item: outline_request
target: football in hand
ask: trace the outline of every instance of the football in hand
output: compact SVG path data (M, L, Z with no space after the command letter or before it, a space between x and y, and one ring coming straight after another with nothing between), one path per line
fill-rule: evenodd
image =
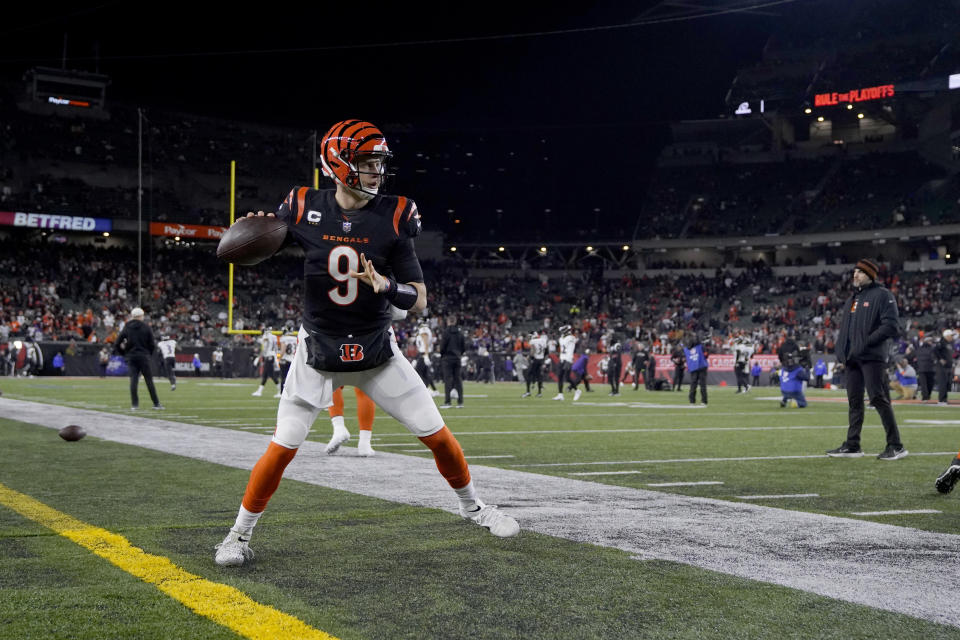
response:
M247 266L255 265L275 254L283 244L287 233L287 224L278 218L270 216L241 217L222 236L217 249L217 257L227 262Z
M80 425L68 425L59 430L59 436L66 441L77 441L86 436L86 432Z

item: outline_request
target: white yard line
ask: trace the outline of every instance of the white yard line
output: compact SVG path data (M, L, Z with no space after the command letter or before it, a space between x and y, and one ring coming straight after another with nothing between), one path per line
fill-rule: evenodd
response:
M751 500L782 499L819 497L819 494L815 493L803 493L799 494L786 494L764 495L759 495L735 496L740 499Z
M690 482L680 482L658 483L649 483L645 486L652 487L683 487L690 486L713 485L723 485L723 481L692 481Z
M626 475L648 473L648 471L636 470L623 470L619 471L612 471L590 472L571 472L566 475L573 476L597 476L620 475Z
M960 609L955 596L955 572L946 569L960 565L960 536L854 519L767 507L749 503L693 497L471 464L471 474L482 497L516 516L524 530L623 550L640 560L664 560L815 593L820 595L960 627ZM0 398L0 416L58 430L67 421L83 425L90 436L247 470L259 459L270 440L270 436L158 419L155 415L134 417ZM431 459L381 452L359 470L357 456L326 456L323 442L306 441L286 471L285 478L400 503L457 513L457 501ZM235 496L224 496L224 509L235 509L243 492L239 485ZM215 540L197 540L196 554L207 554Z
M453 429L455 436L525 435L552 434L562 434L569 433L573 434L618 433L653 433L664 432L668 433L699 432L740 432L747 431L751 432L774 431L807 430L835 430L846 431L847 425L799 425L795 426L737 427L653 427L594 429L535 429L492 431L468 431L457 429ZM899 429L936 429L949 427L952 425L901 425ZM380 433L382 437L405 436L407 433Z
M851 512L851 515L864 516L898 515L923 514L933 514L942 513L941 511L929 509L920 509L918 510L897 510L883 511L861 512Z
M510 465L514 468L533 468L603 465L650 464L677 463L692 463L715 462L772 460L803 459L827 459L826 453L817 455L797 455L738 457L694 458L606 461L576 462L546 463L533 463ZM956 452L910 452L909 456L934 456L955 455ZM880 454L865 453L867 457Z

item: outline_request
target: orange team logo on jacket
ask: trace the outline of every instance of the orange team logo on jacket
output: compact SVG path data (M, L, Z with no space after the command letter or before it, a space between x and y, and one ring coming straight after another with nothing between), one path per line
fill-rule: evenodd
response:
M355 344L342 344L340 347L340 359L344 362L354 362L364 360L363 345Z

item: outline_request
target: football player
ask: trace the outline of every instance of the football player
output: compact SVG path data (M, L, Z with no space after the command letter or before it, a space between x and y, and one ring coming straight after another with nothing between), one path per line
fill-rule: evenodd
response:
M427 323L422 322L418 327L415 341L418 355L415 367L417 372L421 377L426 385L430 387L431 391L431 396L436 397L440 395L439 391L436 388L432 375L432 365L430 359L434 343L433 333Z
M358 433L359 440L357 450L359 456L366 457L373 457L375 453L371 446L372 430L375 414L375 404L360 388L354 387L355 396L357 401ZM343 389L341 386L333 394L333 404L328 408L333 428L333 434L324 451L329 455L336 453L342 445L350 439L350 434L345 425L344 418L344 410Z
M577 339L572 333L572 329L570 325L562 325L559 330L561 336L559 341L558 382L558 393L552 400L564 400L563 389L564 391L564 384L570 382L570 373L573 366L575 348L577 343ZM579 393L577 393L577 399L579 399Z
M272 327L266 326L259 340L260 349L258 359L262 369L262 374L259 388L250 395L258 397L262 396L266 381L268 377L278 386L278 390L274 397L280 397L280 382L276 367L276 363L278 352L278 341L277 336L273 334Z
M176 390L175 361L176 342L170 335L163 335L161 340L157 345L164 363L169 381L171 385L171 391Z
M382 131L366 121L348 120L335 124L321 140L321 160L324 174L335 182L335 189L317 190L295 186L275 215L288 223L288 239L305 248L305 306L298 346L278 408L277 426L271 442L251 473L234 526L217 547L214 561L221 566L239 566L254 558L248 542L256 524L320 411L333 403L333 391L346 384L362 389L373 401L412 432L433 452L438 469L459 498L459 514L502 538L519 534L518 522L496 507L480 501L461 447L445 424L425 385L402 354L390 332L391 306L418 312L425 308L427 295L413 241L421 226L416 204L406 197L381 195L387 161L392 155Z
M280 389L276 397L281 397L288 372L293 361L298 342L297 335L293 328L292 324L288 324L284 332L278 339L279 349L280 383Z
M548 346L547 341L547 336L536 331L531 334L529 342L531 357L530 356L529 367L526 373L526 391L521 397L530 397L531 393L531 382L537 382L537 392L536 397L541 397L543 388L543 365Z
M755 350L746 337L742 336L736 339L734 350L735 352L735 360L734 369L738 385L737 393L744 393L749 392L751 388L748 371L749 363Z

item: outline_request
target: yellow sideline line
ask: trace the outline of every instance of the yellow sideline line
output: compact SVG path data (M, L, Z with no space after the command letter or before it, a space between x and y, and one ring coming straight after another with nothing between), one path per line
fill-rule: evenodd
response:
M210 581L181 569L165 557L149 554L131 544L125 537L88 524L56 510L26 495L0 484L0 503L25 517L46 527L84 547L129 573L149 583L195 612L248 638L255 639L298 638L324 640L338 640L333 636L312 627L295 617L256 602L234 587Z

